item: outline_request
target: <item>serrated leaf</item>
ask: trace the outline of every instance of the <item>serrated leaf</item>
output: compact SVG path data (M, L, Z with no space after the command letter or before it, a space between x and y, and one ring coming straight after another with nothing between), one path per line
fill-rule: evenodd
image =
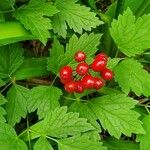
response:
M145 15L137 19L135 17L132 13L132 12L129 8L122 14L124 15L119 15L118 20L113 20L112 24L110 25L112 26L110 30L112 36L114 40L121 52L130 57L131 56L135 56L135 55L143 53L146 49L150 48L150 25L149 27L150 21L150 14Z
M129 97L123 94L110 94L112 95L108 95L100 97L99 97L92 99L88 105L93 110L100 121L101 124L103 128L109 132L110 134L111 135L117 138L119 138L120 137L122 133L128 136L131 136L131 133L144 133L144 129L142 128L141 121L137 119L140 115L131 108L134 108L137 103L136 101Z
M50 144L47 140L46 138L40 137L36 142L34 145L34 146L33 150L42 150L40 149L45 150L53 150L52 146Z
M15 125L15 123L19 122L21 118L21 117L25 118L27 113L27 101L29 94L29 90L26 88L22 86L16 84L12 86L9 90L7 94L7 99L8 101L6 105L7 117L8 123L13 126Z
M100 127L97 121L96 120L98 119L94 112L89 106L87 103L83 103L78 101L76 102L75 102L72 104L71 105L69 108L69 111L75 112L79 113L80 117L87 118L90 123L96 128L99 129L99 133L101 131Z
M139 148L139 144L137 143L135 143L131 141L120 140L122 139L119 140L112 137L108 137L110 138L106 138L104 142L103 140L104 145L109 149L107 150L141 150Z
M1 55L0 62L0 78L9 78L20 66L23 62L23 50L19 44L13 44L9 45L0 47L0 57Z
M146 70L144 70L142 65L137 61L133 59L125 59L114 69L115 75L115 79L119 84L119 86L123 89L121 90L127 94L131 91L130 90L134 92L135 94L139 96L143 94L146 96L150 96L150 76Z
M58 146L59 150L88 150L86 149L91 150L107 150L107 148L101 145L103 144L97 141L94 141L89 139L88 136L79 136L81 137L76 136L78 137L73 137L60 140L59 141Z
M149 115L145 117L144 117L143 121L142 119L144 130L145 128L146 134L142 135L138 135L137 138L137 139L140 143L140 150L149 150L150 144L149 140L150 142L150 125L149 127L150 123L150 115Z
M74 31L79 33L82 34L83 30L83 29L87 31L91 31L91 28L95 28L97 26L101 24L103 24L103 22L99 20L96 16L96 14L90 11L90 8L83 6L79 5L81 4L76 4L77 1L75 0L64 0L63 2L60 0L56 0L55 4L57 8L60 12L58 13L56 17L54 15L53 22L54 22L53 27L55 33L57 33L65 38L67 33L66 31L67 27L66 22L70 28L74 30Z
M74 54L79 50L80 50L84 51L87 55L87 59L88 59L97 51L97 47L100 43L100 39L102 35L100 34L94 34L92 33L88 35L89 34L85 33L79 38L75 35L74 35L70 38L69 42L66 47L66 51L64 55L60 55L62 56L55 58L57 57L50 57L48 60L48 70L49 70L56 74L58 73L61 66L68 65L72 65L76 63L73 58L74 58Z
M5 110L2 106L3 105L8 101L4 98L4 96L0 94L0 122L3 123L7 121L5 120L4 115L6 115L6 111Z
M16 18L18 20L24 25L26 29L30 30L32 34L36 37L44 44L46 44L47 40L50 36L49 30L52 29L51 21L48 17L52 16L58 12L58 11L55 6L54 7L51 3L41 0L36 0L38 1L32 0L26 5L21 6L18 10L15 11L14 15Z
M17 137L17 136L14 129L9 125L4 123L0 123L0 149L3 150L28 150L28 149L25 143Z
M79 118L79 114L77 113L73 113L71 112L67 113L67 107L63 107L59 108L56 108L55 110L48 113L44 120L32 126L30 129L37 132L38 134L34 135L34 133L31 134L31 136L33 136L37 137L41 135L47 135L58 138L62 138L63 137L77 135L83 132L84 132L96 129L92 125L88 123L87 124L87 119L83 118Z
M30 112L34 112L37 108L37 113L39 117L39 119L44 118L46 115L57 107L59 107L59 101L58 101L59 99L62 94L61 90L56 87L52 86L40 86L36 87L35 86L32 90L31 88L30 95L28 101L28 111Z

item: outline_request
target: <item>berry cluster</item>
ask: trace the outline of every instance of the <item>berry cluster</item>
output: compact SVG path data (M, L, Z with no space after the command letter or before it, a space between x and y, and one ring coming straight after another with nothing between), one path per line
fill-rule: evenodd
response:
M84 52L80 51L78 51L74 56L75 61L79 63L76 68L76 70L74 70L69 66L65 66L60 69L60 77L61 81L64 85L65 90L69 93L78 92L76 93L81 93L86 89L92 89L92 88L97 90L101 88L105 85L105 80L108 81L112 79L113 77L113 73L110 69L106 68L107 63L108 59L107 55L104 53L99 53L95 58L92 64L88 65L85 61L86 59L86 55ZM91 69L96 72L100 72L101 78L99 77L93 77L89 72L90 68Z

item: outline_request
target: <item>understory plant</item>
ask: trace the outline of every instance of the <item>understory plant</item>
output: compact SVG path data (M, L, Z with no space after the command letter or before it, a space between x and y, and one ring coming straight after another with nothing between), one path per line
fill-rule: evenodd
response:
M0 2L0 150L104 150L150 150L150 73L150 0L109 0L107 1L101 0L10 0L4 0Z

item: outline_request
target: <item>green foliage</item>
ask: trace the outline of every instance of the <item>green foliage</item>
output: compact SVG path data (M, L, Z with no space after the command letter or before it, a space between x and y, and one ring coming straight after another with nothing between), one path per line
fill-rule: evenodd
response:
M127 95L130 91L130 90L134 92L135 94L139 96L143 94L143 95L148 96L150 96L150 76L146 70L144 70L142 65L137 61L133 59L124 59L115 69L115 78L119 85L122 89L122 91L126 93Z
M48 139L42 137L38 139L34 145L34 150L42 150L40 149L45 150L53 150L53 149L50 144L47 140Z
M112 26L110 30L112 36L120 51L124 53L126 55L130 57L130 56L134 56L138 54L142 54L146 49L150 48L150 25L149 27L150 21L150 14L146 15L144 15L141 17L137 19L135 17L132 13L132 12L129 8L122 14L124 15L119 15L118 20L113 20L112 24L110 25Z
M0 123L2 123L6 122L5 117L4 119L4 115L6 115L6 111L5 110L2 106L3 105L8 101L4 98L4 96L0 94Z
M28 4L21 7L19 9L15 11L14 15L16 18L18 20L24 25L26 29L29 29L33 35L37 38L44 44L46 44L47 40L50 36L49 30L52 29L51 21L48 17L53 16L56 12L57 14L58 10L48 2L47 2L44 0L31 0ZM46 17L48 18L44 17L44 16L48 16Z
M97 150L107 150L104 146L103 148L101 143L90 140L89 139L87 136L83 136L77 137L79 136L65 139L59 140L59 144L58 147L59 145L59 150L83 150L85 149L94 150L92 149Z
M31 88L30 95L28 101L28 110L29 112L33 112L37 109L38 109L37 113L39 117L39 119L40 119L46 116L47 114L47 112L49 112L53 110L57 107L59 107L59 101L58 101L60 97L62 94L61 90L53 86L40 86L36 87L32 89Z
M85 150L149 150L150 130L150 98L150 73L149 61L150 39L150 4L149 0L120 0L116 1L112 0L108 1L96 0L27 0L4 0L0 2L0 150ZM75 81L84 78L75 73L76 67L79 63L74 60L74 54L80 50L86 53L86 58L85 62L89 64L90 71L87 73L101 78L104 78L101 72L96 72L92 71L92 63L98 53L103 52L108 55L107 67L113 71L114 78L110 81L106 81L104 87L98 90L92 89L84 89L84 93L68 93L59 78L59 71L61 67L68 65L72 67Z
M27 104L27 100L29 96L29 90L26 88L22 86L16 84L12 86L9 90L7 94L7 99L8 101L6 105L7 117L8 123L13 126L15 125L15 123L20 121L21 117L25 118L27 113L27 107L26 109Z
M28 150L28 149L25 143L17 137L15 130L9 125L4 123L0 123L0 146L1 150L11 150L9 149L14 150Z
M83 29L87 31L91 31L91 28L94 28L99 25L103 23L104 22L100 21L96 16L95 18L95 13L91 12L90 13L90 8L83 6L79 5L81 4L77 4L75 3L79 0L63 0L63 2L60 0L56 0L55 4L57 8L60 12L53 17L53 28L55 33L57 33L65 38L67 34L66 28L67 30L67 25L76 32L82 34L83 30Z
M78 133L85 132L90 130L94 130L94 127L90 124L85 121L88 121L84 118L79 118L79 114L77 113L73 113L71 112L67 113L67 108L65 107L60 107L62 108L57 108L53 111L52 111L48 114L47 115L43 121L38 123L38 124L32 127L31 126L31 130L39 132L41 135L44 134L54 137L60 138L65 137L68 135L72 136L75 135L80 134ZM37 131L37 129L39 130L41 131Z
M141 150L139 148L139 144L131 142L132 141L120 140L116 139L112 137L109 137L111 138L107 138L104 142L103 140L105 146L108 147L108 150L118 150L119 147L119 150Z
M140 150L148 150L150 146L149 139L150 141L150 125L149 127L150 121L150 115L147 116L143 118L145 119L142 120L144 129L145 129L146 133L145 135L138 135L137 139L140 143Z
M0 48L0 57L1 55L0 64L0 78L10 78L14 72L18 69L23 62L23 58L24 59L22 55L23 53L23 48L22 50L21 45L17 44L11 44L13 45L9 45L1 47Z

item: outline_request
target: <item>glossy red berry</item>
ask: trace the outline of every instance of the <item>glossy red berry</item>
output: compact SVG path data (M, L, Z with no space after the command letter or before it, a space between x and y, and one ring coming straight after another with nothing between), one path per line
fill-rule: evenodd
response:
M93 88L94 84L94 80L92 76L91 75L88 75L84 76L82 80L84 88L87 89Z
M76 81L76 85L75 92L79 93L83 93L84 91L84 89L82 81Z
M111 80L112 80L113 76L113 72L109 69L105 68L101 73L101 75L103 79L108 81Z
M65 84L72 81L74 79L71 77L67 79L65 79L59 78L61 79L60 82L64 84Z
M72 78L72 68L69 66L64 66L64 67L60 69L60 79L64 80Z
M99 53L97 56L96 54L95 60L102 59L107 62L108 58L106 54L103 52Z
M95 60L94 60L91 66L92 69L97 72L101 71L105 68L107 63L106 62L105 60L101 59L97 59Z
M65 87L65 89L68 93L72 93L75 92L76 88L76 83L73 81L66 83L64 89Z
M93 85L94 89L98 90L104 86L104 81L102 79L95 77L94 78L94 87Z
M80 62L85 60L86 59L86 55L83 51L79 51L75 53L74 58L77 62Z
M87 63L83 62L82 62L78 64L76 68L76 72L80 75L83 76L87 74L89 69L89 65Z

